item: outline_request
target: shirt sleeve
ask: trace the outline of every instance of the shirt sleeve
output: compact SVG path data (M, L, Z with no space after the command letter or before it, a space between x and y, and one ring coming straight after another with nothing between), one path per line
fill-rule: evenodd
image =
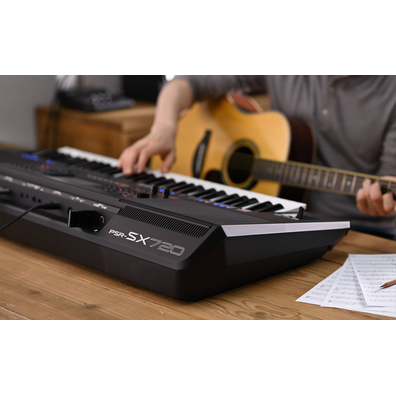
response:
M210 98L217 98L223 96L231 91L238 91L249 92L266 91L266 81L265 76L249 75L244 76L242 75L237 76L235 75L179 75L175 77L187 80L192 88L194 93L194 99L197 101Z

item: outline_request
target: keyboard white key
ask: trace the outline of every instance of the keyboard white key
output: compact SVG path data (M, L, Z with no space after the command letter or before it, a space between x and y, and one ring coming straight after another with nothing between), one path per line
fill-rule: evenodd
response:
M169 179L173 179L177 182L184 182L194 184L197 186L202 186L205 190L213 188L218 191L223 191L228 195L236 194L250 198L256 198L261 203L269 201L274 205L279 204L283 205L283 209L277 210L276 213L293 212L297 212L301 206L306 210L306 204L288 200L263 194L247 190L244 190L204 180L191 177L174 173L168 173L164 175L161 171L149 169L145 172L158 177L164 176ZM110 165L110 166L117 167L118 163L118 159L92 153L69 147L62 147L57 150L58 152L75 158L76 157L84 159L88 161L94 161ZM122 172L119 174L114 175L114 177L121 176Z
M88 161L95 161L117 167L118 163L118 159L113 158L88 152L73 148L65 146L66 147L59 148L57 151L62 154L68 155L74 158L80 158L85 159Z

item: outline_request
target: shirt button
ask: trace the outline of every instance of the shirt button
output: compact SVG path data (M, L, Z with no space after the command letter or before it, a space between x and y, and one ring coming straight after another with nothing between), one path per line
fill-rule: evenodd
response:
M334 93L335 89L334 86L330 86L329 91L331 92L329 93Z
M324 109L323 108L322 113L323 116L327 116L329 112L328 113L328 109Z

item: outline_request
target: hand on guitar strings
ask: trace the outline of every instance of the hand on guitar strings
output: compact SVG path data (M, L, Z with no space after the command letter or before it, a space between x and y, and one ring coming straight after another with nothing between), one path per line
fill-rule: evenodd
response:
M380 185L378 182L372 183L369 179L365 179L362 188L358 190L356 198L357 208L364 214L375 216L381 216L383 217L396 210L396 202L394 196L392 192L387 192L383 193ZM385 176L386 179L396 180L396 177Z

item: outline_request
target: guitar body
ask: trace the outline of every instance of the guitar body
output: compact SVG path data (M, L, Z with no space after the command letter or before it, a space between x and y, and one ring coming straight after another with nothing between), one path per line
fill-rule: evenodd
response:
M262 112L257 104L252 100L245 97L229 97L219 100L209 100L195 104L180 120L176 142L177 159L172 168L172 172L205 179L222 183L238 188L247 189L273 196L278 196L281 192L281 185L275 181L254 180L254 158L261 158L284 162L288 160L310 163L314 158L315 145L313 133L304 123L296 121L290 121L281 113L274 111ZM151 167L160 168L162 160L158 157L153 157ZM250 110L260 111L254 113L241 110L240 105ZM282 190L282 196L289 195L291 191ZM301 195L291 195L289 199L301 198Z

